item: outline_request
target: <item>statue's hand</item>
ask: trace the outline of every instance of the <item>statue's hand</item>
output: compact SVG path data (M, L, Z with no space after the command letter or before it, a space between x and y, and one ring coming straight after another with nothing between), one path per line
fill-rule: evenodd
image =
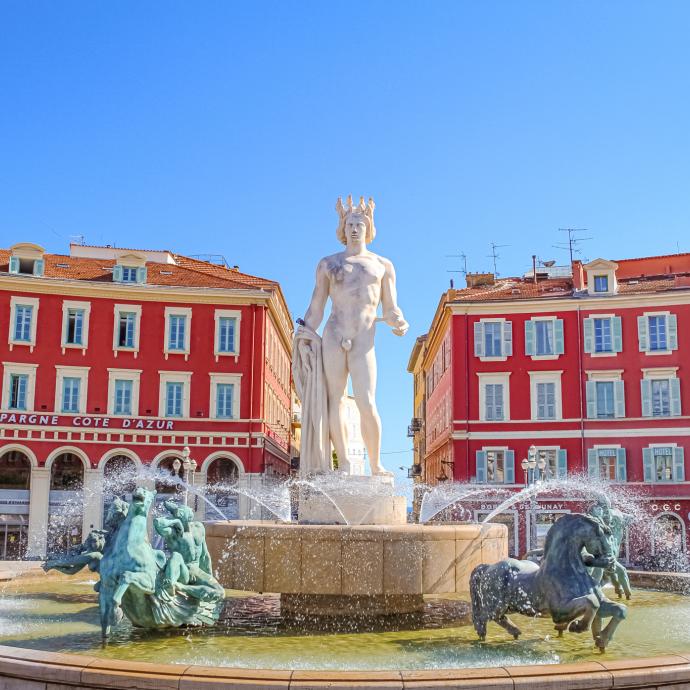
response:
M404 336L409 329L409 324L402 318L398 323L393 329L393 333L398 336Z

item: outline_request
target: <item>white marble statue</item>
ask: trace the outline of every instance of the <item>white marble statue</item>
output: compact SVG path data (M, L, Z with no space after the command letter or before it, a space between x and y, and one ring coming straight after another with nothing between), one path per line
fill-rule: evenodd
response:
M338 457L338 470L349 474L350 462L348 457L344 409L348 375L351 379L353 395L360 413L362 435L370 460L372 473L376 475L390 474L383 467L380 460L381 423L375 400L377 370L374 347L376 321L383 321L391 327L396 335L402 336L408 331L408 325L397 305L395 271L390 261L369 251L366 246L373 241L376 232L373 219L374 203L372 199L365 203L363 197L356 206L349 196L344 205L339 197L336 206L339 216L337 238L347 246L345 250L321 259L316 269L316 283L309 308L296 333L293 351L293 368L297 391L302 401L301 474L321 473L331 470L331 442ZM326 302L331 297L331 313L324 327L322 338L316 332L323 319ZM377 317L378 304L382 305L382 317Z

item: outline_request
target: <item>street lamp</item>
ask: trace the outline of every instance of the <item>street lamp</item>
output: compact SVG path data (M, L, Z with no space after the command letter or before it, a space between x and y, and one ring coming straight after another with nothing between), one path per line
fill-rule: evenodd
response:
M532 486L540 484L545 477L546 461L544 451L538 452L535 446L531 445L528 450L528 456L521 461L521 467L523 471L526 486ZM530 496L529 529L530 539L529 548L533 549L536 542L536 515L537 503L535 494L533 492Z
M178 476L181 468L183 469L182 479L184 486L183 494L184 496L184 503L188 505L188 498L189 492L188 488L191 480L190 470L192 474L196 471L197 465L196 461L190 457L191 452L189 447L185 447L182 452L182 460L176 457L172 464L175 476Z

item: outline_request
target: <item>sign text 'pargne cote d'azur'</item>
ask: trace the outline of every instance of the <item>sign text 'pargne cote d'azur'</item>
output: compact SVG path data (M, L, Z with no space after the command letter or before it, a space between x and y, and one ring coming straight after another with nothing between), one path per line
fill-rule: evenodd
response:
M142 429L147 430L174 430L174 421L170 420L132 418L127 417L73 416L67 417L53 414L17 413L0 413L0 424L22 424L44 426L70 426L86 428Z

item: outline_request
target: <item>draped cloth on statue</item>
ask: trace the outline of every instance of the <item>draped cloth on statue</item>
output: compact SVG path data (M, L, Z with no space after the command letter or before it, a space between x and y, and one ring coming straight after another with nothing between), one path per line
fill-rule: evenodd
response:
M303 324L297 330L293 347L293 373L296 390L302 404L302 416L300 450L300 476L331 471L331 462L327 391L323 363L322 344L321 337L314 331ZM307 363L303 363L299 350L299 345L302 341L308 343L312 349Z

